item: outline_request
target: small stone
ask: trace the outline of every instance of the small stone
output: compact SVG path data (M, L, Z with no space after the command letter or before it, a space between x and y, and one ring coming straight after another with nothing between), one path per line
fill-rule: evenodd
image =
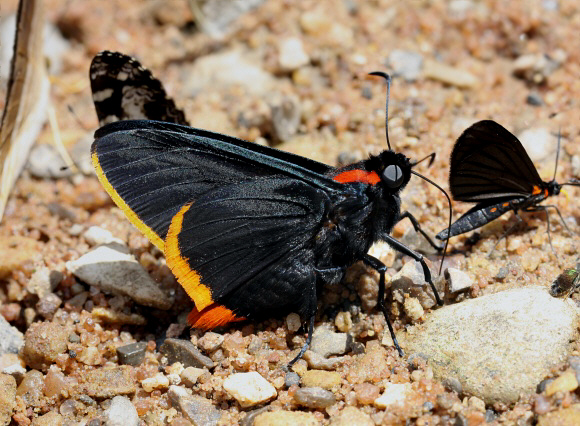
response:
M31 293L38 295L41 299L52 292L60 283L64 277L61 272L42 267L35 271L26 285L27 290Z
M126 252L126 248L119 244L114 243L100 246L77 259L66 263L66 268L81 280L106 292L129 297L139 304L165 310L170 308L172 304L170 300L134 257Z
M159 373L155 375L155 376L141 380L141 384L143 388L146 392L151 392L156 389L164 389L169 387L169 380L163 373Z
M16 404L16 394L17 390L16 381L12 376L5 374L0 374L0 423L6 425L10 423Z
M193 367L212 369L215 363L208 357L204 355L195 347L191 341L182 339L172 339L166 339L159 349L160 352L167 357L169 365L179 361L184 367L194 366Z
M335 321L335 325L340 332L346 333L350 331L353 325L351 314L350 312L339 312L336 317L334 323Z
M30 150L27 167L31 175L37 178L46 178L51 179L67 177L73 174L71 170L67 165L53 145L45 144L38 144Z
M100 399L113 397L119 395L126 395L135 393L137 389L134 375L133 368L129 366L119 366L117 367L105 367L89 371L85 373L81 377L82 381L79 385L78 393L85 393L91 397Z
M308 365L311 369L318 370L333 370L337 369L340 365L344 363L346 359L344 356L338 357L325 358L321 355L313 351L307 350L302 358L308 363Z
M472 285L473 281L469 275L462 271L458 269L454 268L447 268L445 271L445 276L448 281L449 285L449 291L452 293L456 293L463 290L469 289Z
M411 385L409 383L401 384L387 383L385 387L384 393L378 398L374 402L375 407L381 409L386 409L390 406L403 403L407 397L412 391Z
M138 426L140 423L139 417L136 409L129 399L124 396L115 396L111 401L109 408L104 412L105 416L105 426Z
M420 75L423 63L423 58L421 54L415 52L396 49L390 53L387 59L388 66L393 69L393 76L402 76L406 81L411 82L415 81Z
M353 388L356 395L356 399L360 404L365 405L373 404L376 399L380 397L380 389L379 387L369 383L362 383L360 384L355 384Z
M14 363L14 364L4 367L1 371L2 373L7 374L13 376L18 384L22 381L26 373L26 369L19 363Z
M347 406L336 416L330 419L330 426L374 426L375 424L370 416L361 410L355 407Z
M405 298L403 306L406 314L414 321L418 321L424 314L424 310L420 303L418 299L413 297L408 297L410 298Z
M187 419L195 425L213 426L217 425L221 417L220 411L214 406L210 400L199 396L192 396L183 388L176 386L170 386L168 393L169 398L172 406L178 409L184 416Z
M52 293L47 293L37 302L36 307L37 313L44 318L48 320L52 319L55 313L62 303L62 301L56 294Z
M310 59L307 53L306 53L301 39L297 37L289 37L279 41L278 47L280 68L287 71L292 71L309 63Z
M550 158L555 158L555 150L557 146L555 138L547 128L541 128L530 128L526 129L519 134L518 137L532 161L536 162Z
M509 268L506 266L501 266L496 276L497 279L502 280L506 278L509 272Z
M302 385L308 387L320 387L326 389L331 389L340 385L342 381L341 375L336 372L325 371L319 370L308 370L302 375L301 380Z
M404 264L402 269L391 278L391 288L393 292L398 293L407 294L418 299L424 309L428 309L432 307L436 304L435 298L429 285L426 281L422 268L419 262L413 261L409 261Z
M254 425L252 426L290 426L294 425L307 426L319 426L320 423L317 417L313 414L308 412L292 411L285 411L279 410L261 414L255 418Z
M265 379L258 372L251 372L247 373L236 373L226 378L223 384L223 388L237 400L243 408L250 407L267 401L273 398L277 395L276 389Z
M310 349L326 358L331 355L341 355L347 352L349 346L349 342L351 339L349 335L345 333L336 333L326 326L320 326L314 330Z
M34 406L40 406L43 397L44 381L44 376L40 371L34 370L30 370L24 377L17 389L16 395L21 397L27 405Z
M119 364L125 365L138 366L144 361L147 346L147 342L137 342L122 346L116 348Z
M300 377L297 373L293 372L289 372L285 374L284 383L286 388L290 388L292 386L299 386L300 384Z
M127 314L113 310L108 308L100 307L95 307L91 312L93 318L98 321L102 323L110 324L127 325L143 325L147 324L147 320L141 315L134 313Z
M568 370L563 372L560 376L550 383L546 385L545 393L548 397L558 392L571 392L578 388L578 382L576 378L575 370Z
M32 426L63 426L63 416L55 411L51 411L36 418L32 422Z
M346 378L348 382L353 384L367 382L378 382L386 378L390 375L390 368L387 362L387 350L380 345L376 340L370 341L366 344L366 352L363 356L358 358L355 363L347 373Z
M286 318L286 323L288 330L289 331L293 333L297 332L300 329L301 325L301 319L299 315L295 313L290 313Z
M526 54L519 57L514 61L512 70L515 76L526 80L534 84L543 84L551 74L566 60L565 55L562 57L558 55L549 56L541 53L535 54Z
M270 97L269 104L271 111L272 136L275 142L284 142L288 141L297 134L301 118L301 108L298 98L294 96L284 95L275 95Z
M264 413L271 411L272 407L270 406L266 406L264 407L255 409L247 412L247 414L240 423L240 426L255 426L255 418Z
M116 243L122 245L126 243L119 238L115 238L111 232L100 227L96 226L91 226L82 235L89 245L94 246L105 244Z
M454 392L461 396L462 392L462 385L461 383L457 378L453 377L448 377L442 380L442 384L449 390Z
M197 382L199 377L207 371L207 370L200 368L191 367L187 367L180 373L180 377L184 384L189 387L193 387Z
M63 392L69 389L67 381L63 373L59 371L59 369L52 365L44 379L44 392L47 397L59 396L63 395Z
M321 409L326 408L332 405L337 401L333 393L320 387L304 387L296 391L294 395L294 401L299 405L314 409Z
M67 349L68 336L71 332L67 328L51 322L43 322L41 323L35 323L30 326L26 332L25 337L25 343L20 354L26 365L32 368L42 370L47 368L56 361L58 355L64 353Z
M10 275L13 270L17 270L21 268L22 264L29 262L34 262L41 252L40 244L37 240L30 238L18 236L13 236L7 237L3 236L1 240L0 249L0 279L4 278Z
M424 63L423 72L424 77L439 81L445 84L465 89L474 89L479 83L479 79L469 72L461 69L438 62L428 59L426 59Z
M555 411L550 412L546 414L539 416L537 426L572 426L580 424L580 407L576 404L568 408L562 408Z
M0 314L0 355L9 353L13 354L17 354L23 346L24 342L22 333L17 329L9 324L4 317Z
M224 336L220 334L213 332L206 332L202 337L198 339L198 346L207 353L211 353L220 348L224 341Z
M526 102L528 105L535 106L541 106L545 103L544 102L540 94L536 92L530 92L526 98Z
M93 346L88 346L82 350L77 359L82 363L86 365L90 365L94 366L102 363L102 357L98 348Z
M486 411L485 406L485 402L478 398L474 396L471 396L468 401L468 405L469 407L474 409L483 413Z

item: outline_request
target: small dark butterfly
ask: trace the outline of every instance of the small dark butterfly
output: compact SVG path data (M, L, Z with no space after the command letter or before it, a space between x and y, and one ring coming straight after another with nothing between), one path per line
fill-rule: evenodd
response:
M543 211L548 215L547 208L555 208L566 228L567 227L557 207L553 205L539 205L548 197L559 194L564 185L580 185L575 179L562 184L555 181L556 169L553 179L547 182L542 180L523 146L515 136L495 121L485 120L476 123L464 131L452 149L449 182L453 200L478 203L449 227L436 235L439 240L446 240L451 237L471 231L488 223L509 211L514 211L519 220L518 211L530 212ZM510 233L511 227L504 235Z

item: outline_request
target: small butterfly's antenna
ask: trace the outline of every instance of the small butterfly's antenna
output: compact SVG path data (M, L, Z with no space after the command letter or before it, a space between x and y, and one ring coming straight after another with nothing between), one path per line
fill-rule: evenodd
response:
M391 150L391 147L389 139L388 128L388 118L389 116L388 111L390 92L390 88L392 79L391 79L390 75L384 72L378 71L374 72L369 73L369 75L384 77L383 78L386 80L387 84L387 89L386 108L385 115L386 113L385 126L386 138L389 150Z
M557 168L558 166L560 149L561 137L561 128L559 128L558 135L557 149L556 158L555 168L554 170L553 181L555 181L556 177Z
M447 199L449 208L449 222L448 229L452 228L451 227L452 221L452 209L450 197L444 189L434 182L426 177L411 169L411 173L421 178L434 186L444 193ZM438 274L441 275L442 270L442 266L444 261L449 242L449 237L445 242L443 253L440 265Z
M429 159L429 163L428 163L427 167L430 167L433 163L435 159L436 155L436 153L434 152L421 159L411 163L411 167L414 167L420 163L428 159Z

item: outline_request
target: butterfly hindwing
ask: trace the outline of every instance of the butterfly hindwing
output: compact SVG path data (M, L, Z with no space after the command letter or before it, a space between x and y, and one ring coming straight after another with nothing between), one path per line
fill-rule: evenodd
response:
M94 57L90 67L90 79L93 98L99 121L101 125L120 120L139 119L147 119L171 122L179 124L188 124L183 113L167 95L161 82L157 79L134 58L117 52L103 51Z
M534 187L542 184L541 178L525 150L517 138L502 126L492 120L486 120L476 123L463 132L455 144L451 157L450 180L450 188L454 199L462 201L470 201L475 202L513 196L526 196L532 194Z
M224 305L238 317L254 318L291 307L309 306L303 289L311 286L310 280L314 273L314 259L312 250L302 250L307 246L312 246L329 206L330 201L326 192L296 179L280 178L260 178L222 187L204 195L193 203L183 207L173 220L166 241L165 251L168 264L182 285L195 302L197 310L201 311L213 304ZM204 327L203 321L199 321L197 327Z

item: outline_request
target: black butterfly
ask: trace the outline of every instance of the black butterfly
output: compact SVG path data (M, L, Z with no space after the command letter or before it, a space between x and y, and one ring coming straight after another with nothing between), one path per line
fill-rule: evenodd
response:
M554 173L554 179L548 182L543 181L521 143L515 136L495 121L485 120L476 123L464 131L452 149L449 182L453 200L478 203L448 228L437 234L436 238L444 240L480 227L499 217L510 210L514 211L519 220L518 211L532 212L545 211L548 216L547 208L553 208L558 212L563 223L567 227L557 207L553 205L539 205L542 201L551 196L559 194L563 185L580 185L575 179L563 184L555 181L556 169ZM511 231L511 227L500 239Z
M366 253L373 242L383 240L399 251L420 262L438 303L442 304L423 257L389 235L394 225L403 218L409 218L417 230L426 235L409 213L401 213L399 193L414 174L432 182L411 169L418 163L390 149L368 159L342 168L336 168L302 157L216 133L181 125L160 84L135 61L123 55L107 53L95 59L91 68L96 109L102 122L130 116L132 111L156 111L158 121L121 121L104 126L96 132L92 150L93 163L102 185L135 226L164 252L168 264L196 306L187 320L192 326L206 329L247 318L276 317L294 310L310 321L307 343L291 364L301 357L310 342L317 306L317 295L323 283L341 281L348 266L360 260L380 273L378 303L383 312L397 350L402 355L384 304L386 265ZM125 108L124 94L139 92L138 108ZM130 89L125 88L126 75L132 75ZM147 94L152 79L155 95ZM162 113L167 104L171 106L171 114ZM390 77L382 73L374 73L386 78L390 88ZM126 68L138 66L133 73ZM156 105L153 98L162 100Z

